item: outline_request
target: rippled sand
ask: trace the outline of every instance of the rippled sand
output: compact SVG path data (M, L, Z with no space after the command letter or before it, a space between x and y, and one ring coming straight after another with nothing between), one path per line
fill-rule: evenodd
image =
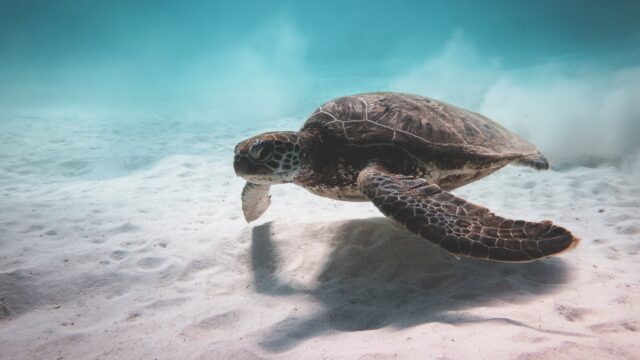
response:
M243 182L233 176L231 148L249 131L238 127L173 128L164 121L133 128L124 121L118 126L69 120L33 122L29 129L13 118L0 138L2 156L0 174L0 358L83 358L321 359L420 359L429 358L544 359L589 358L634 359L640 354L640 256L640 182L626 171L613 167L588 168L574 167L542 172L512 166L455 193L509 217L536 220L551 219L583 238L579 247L563 256L526 264L503 264L453 257L385 219L369 203L344 203L320 198L292 185L274 186L272 206L258 223L247 225L242 218L239 197Z

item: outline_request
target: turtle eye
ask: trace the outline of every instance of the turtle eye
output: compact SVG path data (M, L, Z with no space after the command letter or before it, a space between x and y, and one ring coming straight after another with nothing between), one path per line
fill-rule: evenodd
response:
M249 155L255 160L260 161L264 161L268 160L271 156L273 152L273 145L269 143L260 142L251 146L249 150Z

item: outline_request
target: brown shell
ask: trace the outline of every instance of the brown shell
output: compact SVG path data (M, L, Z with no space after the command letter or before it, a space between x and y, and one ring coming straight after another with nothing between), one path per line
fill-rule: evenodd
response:
M519 136L484 116L440 101L416 95L397 93L367 93L334 99L320 106L310 117L303 126L302 130L319 129L325 133L335 137L337 141L354 145L393 144L406 149L416 156L447 154L468 159L476 157L495 160L520 158L538 153L537 148Z

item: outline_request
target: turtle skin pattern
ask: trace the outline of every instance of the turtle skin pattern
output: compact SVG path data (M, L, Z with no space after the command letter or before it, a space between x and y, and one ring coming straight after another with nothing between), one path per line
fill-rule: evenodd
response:
M438 245L455 256L466 256L504 262L525 262L554 255L572 248L580 241L567 230L548 221L538 222L529 222L522 220L511 220L495 215L488 210L449 193L423 179L410 176L392 174L380 165L371 165L362 170L358 178L358 189L384 214L403 224L408 230Z

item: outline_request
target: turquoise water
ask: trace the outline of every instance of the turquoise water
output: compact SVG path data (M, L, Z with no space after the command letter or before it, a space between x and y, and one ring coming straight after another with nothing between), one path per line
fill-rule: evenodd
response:
M330 1L0 0L0 359L47 358L81 359L374 358L440 357L467 358L481 349L486 358L613 357L640 353L636 339L639 321L640 153L640 1L375 1ZM452 257L398 227L368 202L340 202L316 196L292 184L271 186L272 204L259 220L246 224L239 199L245 181L235 176L232 164L235 143L266 130L296 130L317 106L334 97L368 91L402 91L433 97L489 116L536 144L552 163L550 172L511 166L457 191L456 195L505 217L530 221L552 220L583 239L579 247L560 257L529 264L502 264Z
M488 115L540 146L555 163L618 162L640 150L640 112L636 100L640 87L640 3L622 0L609 5L598 1L475 2L453 1L343 1L303 2L299 1L173 2L164 1L110 2L61 1L1 1L0 6L0 120L4 129L0 150L4 158L4 178L45 181L62 175L96 177L126 173L147 166L172 153L208 153L225 157L233 143L256 132L273 129L296 129L316 106L333 97L359 92L390 90L416 93L441 99ZM44 162L21 175L17 168L40 162Z

